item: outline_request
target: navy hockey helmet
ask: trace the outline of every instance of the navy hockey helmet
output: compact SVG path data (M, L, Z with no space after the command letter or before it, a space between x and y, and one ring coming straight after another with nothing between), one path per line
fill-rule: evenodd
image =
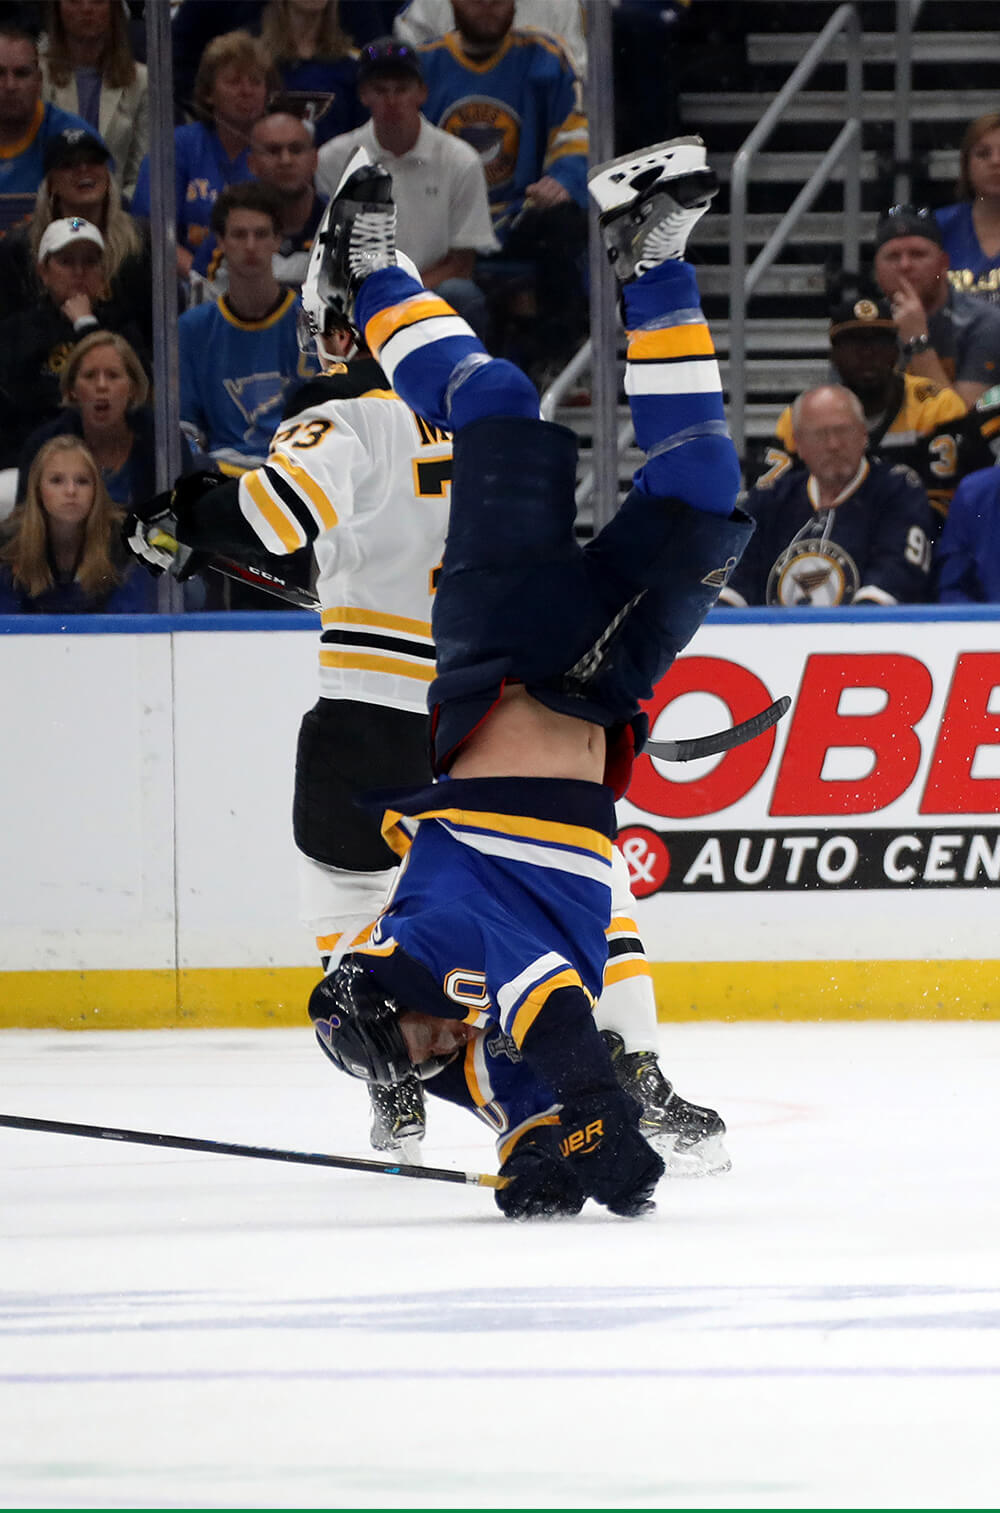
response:
M413 1071L398 1019L401 1007L381 987L370 968L357 955L346 956L314 989L309 1002L309 1011L320 1046L338 1068L369 1083L392 1085Z

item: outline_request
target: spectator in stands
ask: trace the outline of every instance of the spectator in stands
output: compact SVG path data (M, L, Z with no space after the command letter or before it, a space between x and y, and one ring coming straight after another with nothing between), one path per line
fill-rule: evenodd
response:
M117 0L50 0L46 8L46 36L41 52L43 98L82 117L109 147L116 184L127 200L135 190L140 164L148 150L149 137L147 69L133 58L125 9Z
M520 30L539 30L557 38L567 54L578 76L584 80L587 70L587 48L581 0L515 0L514 26ZM399 9L391 27L396 36L416 47L445 35L455 25L451 0L410 0ZM646 138L644 145L656 138ZM356 35L358 46L363 40Z
M960 168L955 190L957 202L934 212L942 234L942 244L949 258L949 279L954 289L983 297L995 304L1000 303L1000 113L993 112L977 117L967 128L960 149Z
M48 441L38 453L30 470L25 499L2 529L0 553L0 613L31 613L42 614L143 612L155 609L155 587L145 572L136 573L121 542L122 514L112 505L93 458L84 444L72 436L58 436Z
M484 165L494 225L502 250L491 271L490 260L481 260L477 277L486 279L496 331L495 350L524 367L541 386L565 363L586 332L587 314L583 268L586 244L586 180L588 136L579 80L559 42L539 32L513 30L514 0L452 0L456 31L419 49L429 93L424 111L430 121L475 146ZM511 279L511 264L522 264L521 277Z
M42 236L53 220L82 218L97 226L102 234L110 303L121 316L131 318L142 330L147 349L151 349L151 254L147 227L123 210L119 190L111 174L108 151L100 139L75 127L62 131L50 140L45 153L45 174L30 221L23 227L15 227L0 242L0 318L31 303L38 295L36 264Z
M826 385L800 394L792 407L794 442L806 467L789 471L768 486L751 489L743 506L758 524L742 559L720 594L720 603L732 605L821 606L870 603L888 605L926 599L931 553L932 516L926 493L912 470L865 456L868 434L859 398L841 385Z
M309 123L279 105L277 109L270 110L254 125L251 136L250 169L256 181L271 188L280 201L282 209L281 244L272 264L275 277L284 285L300 287L304 279L311 247L327 203L326 198L317 193L314 180L317 169L317 154ZM214 234L209 234L195 255L194 270L211 283L213 296L223 292L229 282L224 261L219 254Z
M31 213L37 192L44 176L44 153L50 138L67 128L90 129L82 117L41 99L42 78L36 41L27 31L0 17L0 233Z
M898 371L899 347L897 331L888 302L861 298L844 302L832 314L829 333L831 362L841 383L859 398L868 432L868 451L891 463L904 463L919 475L935 513L943 520L959 476L959 453L966 407L952 388L938 388L929 380ZM765 454L766 471L755 480L760 487L771 484L794 463L797 454L790 406L779 417L775 440Z
M149 404L149 380L135 351L122 336L98 329L74 346L60 374L60 389L63 407L58 416L28 437L20 459L17 499L24 499L31 465L41 446L54 435L70 435L82 439L93 456L112 502L125 509L156 494L156 443L153 412ZM181 437L182 470L189 472L195 466L186 438Z
M267 0L260 21L260 39L279 72L282 93L308 97L308 119L313 123L316 146L361 124L364 115L356 93L356 64L351 39L340 26L337 0Z
M955 493L949 515L934 554L936 597L940 603L1000 603L1000 469L991 467L972 473L962 480Z
M346 165L358 146L364 146L372 159L391 171L397 214L397 243L418 266L424 286L434 289L484 337L487 304L473 278L477 252L492 253L499 245L492 228L483 168L478 153L469 144L429 123L420 111L427 95L416 51L408 44L387 36L361 48L358 67L359 98L372 115L369 123L326 144L320 151L318 182L327 195L334 193Z
M184 312L178 324L182 424L192 443L213 456L221 471L235 475L264 462L288 389L317 372L316 359L299 351L296 328L298 304L295 291L281 287L273 272L273 260L281 244L281 202L269 187L251 181L224 189L212 210L212 227L228 269L228 290L215 302L206 302Z
M189 274L196 249L210 230L212 207L223 188L250 178L249 148L252 126L265 112L267 101L277 82L277 75L260 41L239 30L215 37L206 48L199 65L194 88L194 108L200 119L175 128L176 214L178 233L178 270L183 278ZM131 209L133 214L150 217L149 158L143 161Z
M38 300L0 320L0 468L16 468L25 441L36 428L57 416L60 408L60 374L76 342L97 329L116 331L125 337L149 366L142 333L135 321L109 302L102 232L88 222L77 217L52 221L40 240L36 270L42 288Z
M1000 311L974 296L951 288L947 277L949 262L937 221L928 209L896 205L880 219L876 232L875 277L882 292L889 297L907 372L943 387L951 385L968 408L1000 377Z

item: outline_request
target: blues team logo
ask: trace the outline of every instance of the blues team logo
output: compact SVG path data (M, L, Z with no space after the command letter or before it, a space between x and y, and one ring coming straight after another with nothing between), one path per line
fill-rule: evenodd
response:
M492 200L513 181L520 141L520 121L514 112L501 102L491 98L468 96L455 102L442 117L439 124L443 129L469 143L480 156Z
M851 555L832 540L807 539L793 543L775 562L769 575L766 592L767 605L790 607L834 607L851 602L860 585L860 573Z

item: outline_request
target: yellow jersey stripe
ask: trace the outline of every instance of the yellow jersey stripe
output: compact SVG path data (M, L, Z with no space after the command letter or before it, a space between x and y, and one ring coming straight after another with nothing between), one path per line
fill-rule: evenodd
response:
M632 918L623 916L616 916L611 919L606 932L609 936L614 933L624 934L631 936L638 936L638 930L635 922Z
M277 467L286 473L297 489L311 504L322 527L327 530L334 528L338 522L337 514L326 494L304 470L281 453L274 453L269 456L268 465Z
M453 317L455 312L443 299L428 292L414 296L380 312L369 320L365 328L366 343L372 351L376 351L396 332L410 325L434 316L444 316Z
M404 616L385 613L358 607L340 606L323 609L321 616L321 623L323 627L339 624L359 624L365 626L395 630L411 635L431 638L431 623Z
M633 332L628 335L627 360L655 359L664 360L680 356L701 355L713 355L715 350L708 326L702 324L676 326L659 330Z
M424 664L407 661L404 657L394 660L386 656L370 655L355 651L336 651L320 648L319 660L322 667L378 672L412 678L429 684L435 678L435 669Z
M317 948L321 953L330 952L334 949L341 938L343 932L336 932L325 936L316 936L316 942Z
M648 962L645 957L639 958L632 957L623 959L609 959L605 967L603 981L605 986L636 977L643 977L652 978L652 972Z
M515 1015L509 1032L517 1048L521 1049L524 1040L535 1020L551 994L560 988L568 986L582 988L581 978L573 969L565 969L544 981L531 991L522 1002Z
M596 853L610 863L612 852L612 842L600 832L585 827L568 825L560 822L535 819L525 816L515 816L457 809L425 810L418 817L422 819L438 819L467 829L473 832L487 830L521 839L542 841L552 844L560 844Z
M287 552L293 553L306 543L306 537L301 528L269 494L258 472L243 474L243 483L251 500L268 526L273 530Z

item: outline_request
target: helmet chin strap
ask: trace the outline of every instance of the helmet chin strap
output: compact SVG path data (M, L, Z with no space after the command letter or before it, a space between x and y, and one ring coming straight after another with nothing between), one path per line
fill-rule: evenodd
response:
M316 353L325 372L345 362L349 362L357 355L359 348L356 334L353 330L349 332L340 327L338 332L333 334L349 337L348 344L336 353L332 353L327 350L328 335L318 335L315 339Z

